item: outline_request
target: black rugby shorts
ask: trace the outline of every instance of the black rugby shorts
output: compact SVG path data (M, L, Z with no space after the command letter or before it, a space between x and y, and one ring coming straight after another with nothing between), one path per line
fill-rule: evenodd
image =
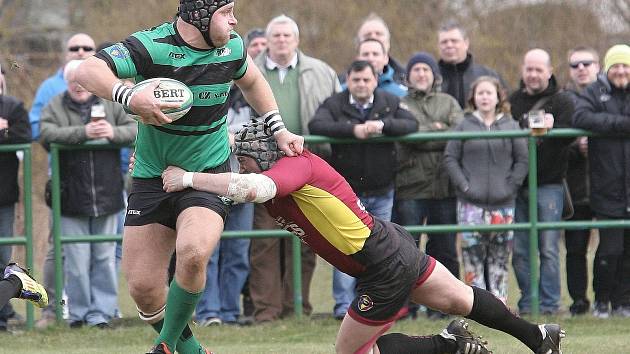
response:
M190 188L177 192L168 193L163 190L162 178L133 178L128 200L125 222L125 226L137 226L158 223L175 230L177 218L182 211L190 207L203 207L212 210L225 219L228 214L231 201L228 199L209 192L199 191ZM230 172L229 162L227 161L221 165L204 171L212 173Z
M401 311L407 303L412 290L419 286L418 282L426 280L435 267L435 260L418 249L413 239L403 227L394 224L399 234L397 235L392 234L387 237L402 237L398 251L380 263L372 265L361 275L357 277L357 296L351 304L347 314L360 323L373 326L382 326L395 320L402 315Z

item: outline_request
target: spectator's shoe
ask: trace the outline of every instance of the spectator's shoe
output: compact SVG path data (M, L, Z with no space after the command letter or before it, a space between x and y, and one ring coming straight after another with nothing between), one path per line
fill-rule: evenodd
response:
M621 305L623 306L619 306L613 309L612 314L615 316L626 318L630 318L630 306L628 305Z
M467 354L471 353L480 354L491 354L493 353L486 348L487 342L483 341L481 337L476 337L473 333L468 330L468 323L462 319L454 320L439 334L444 338L450 340L455 341L457 345L457 350L455 354Z
M593 316L597 318L604 319L608 319L610 316L610 312L608 303L599 302L595 302L593 312Z
M30 301L40 308L45 308L48 304L48 296L43 286L35 281L29 274L27 270L20 267L15 263L9 263L5 269L4 274L4 279L8 278L9 276L14 275L18 277L22 284L22 288L17 296L18 298Z
M590 302L586 299L580 299L576 301L569 307L569 310L571 314L571 316L576 316L585 314L589 311L590 307Z
M222 320L220 318L216 317L210 317L200 321L198 324L200 326L206 327L215 326L219 326L223 324Z
M554 324L544 324L538 326L543 336L542 344L541 345L536 352L538 354L562 354L560 343L561 339L565 337L565 331L561 329L560 325Z

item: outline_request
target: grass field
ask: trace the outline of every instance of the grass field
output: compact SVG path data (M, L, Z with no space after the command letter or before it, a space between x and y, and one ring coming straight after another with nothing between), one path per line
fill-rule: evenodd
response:
M249 327L238 327L226 326L207 328L194 327L193 331L200 340L216 353L239 354L278 353L334 353L334 342L339 323L328 315L331 311L333 304L331 296L331 267L320 260L314 279L311 295L316 315L311 319L296 320L292 319ZM41 331L25 332L18 329L12 334L0 335L0 354L45 353L85 354L96 353L146 353L155 335L150 328L137 319L132 302L127 294L123 283L121 287L121 309L125 316L112 331L87 328L71 330L64 326L51 328ZM630 354L628 347L630 340L630 319L597 320L591 317L572 318L563 317L540 318L538 322L560 322L567 331L567 337L563 343L563 354ZM490 342L490 347L496 354L529 353L528 349L510 336L483 327L473 322L471 328ZM424 319L401 321L392 330L415 335L438 333L449 321L429 321ZM517 300L517 287L511 284L511 305ZM564 304L570 303L565 297Z

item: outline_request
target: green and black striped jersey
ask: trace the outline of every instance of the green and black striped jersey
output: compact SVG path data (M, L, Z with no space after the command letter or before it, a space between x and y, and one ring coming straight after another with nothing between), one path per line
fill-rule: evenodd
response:
M141 178L159 177L168 164L178 166L188 171L197 172L220 165L228 158L230 151L227 135L227 127L228 95L233 81L244 76L247 69L247 56L242 39L236 32L232 32L229 41L224 47L207 50L195 48L184 42L177 30L175 23L165 23L159 26L133 34L123 41L101 50L96 56L105 61L119 78L132 78L137 82L156 77L165 77L179 80L188 86L194 94L194 102L190 111L184 116L173 123L160 126L147 125L139 123L135 149L136 161L133 176Z

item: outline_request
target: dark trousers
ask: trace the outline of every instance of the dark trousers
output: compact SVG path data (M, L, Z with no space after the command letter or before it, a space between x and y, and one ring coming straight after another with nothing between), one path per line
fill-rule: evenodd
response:
M600 238L599 245L596 252L595 258L593 284L596 302L611 303L613 308L623 305L630 306L630 229L621 229L607 228L599 230ZM607 216L597 215L597 220L615 219Z
M255 308L254 317L257 322L271 321L294 314L293 296L294 292L292 281L293 277L292 260L292 240L288 238L253 238L250 247L250 265L249 290ZM306 245L302 244L301 250L303 314L311 315L312 307L309 298L311 282L316 264L316 254ZM278 228L276 222L267 212L263 204L255 205L254 222L254 228L258 230Z
M457 224L456 209L456 198L446 198L444 199L426 199L404 200L396 200L396 221L402 225L422 225L426 219L426 225L434 225ZM426 253L434 258L445 266L455 277L459 278L460 272L460 267L456 245L456 233L429 233L426 245ZM413 235L417 242L419 242L419 235Z
M581 300L587 300L587 290L588 276L587 255L591 229L580 229L578 230L565 230L566 261L567 284L569 293L574 303ZM593 213L588 205L574 205L575 210L574 214L570 221L588 221L592 219Z

